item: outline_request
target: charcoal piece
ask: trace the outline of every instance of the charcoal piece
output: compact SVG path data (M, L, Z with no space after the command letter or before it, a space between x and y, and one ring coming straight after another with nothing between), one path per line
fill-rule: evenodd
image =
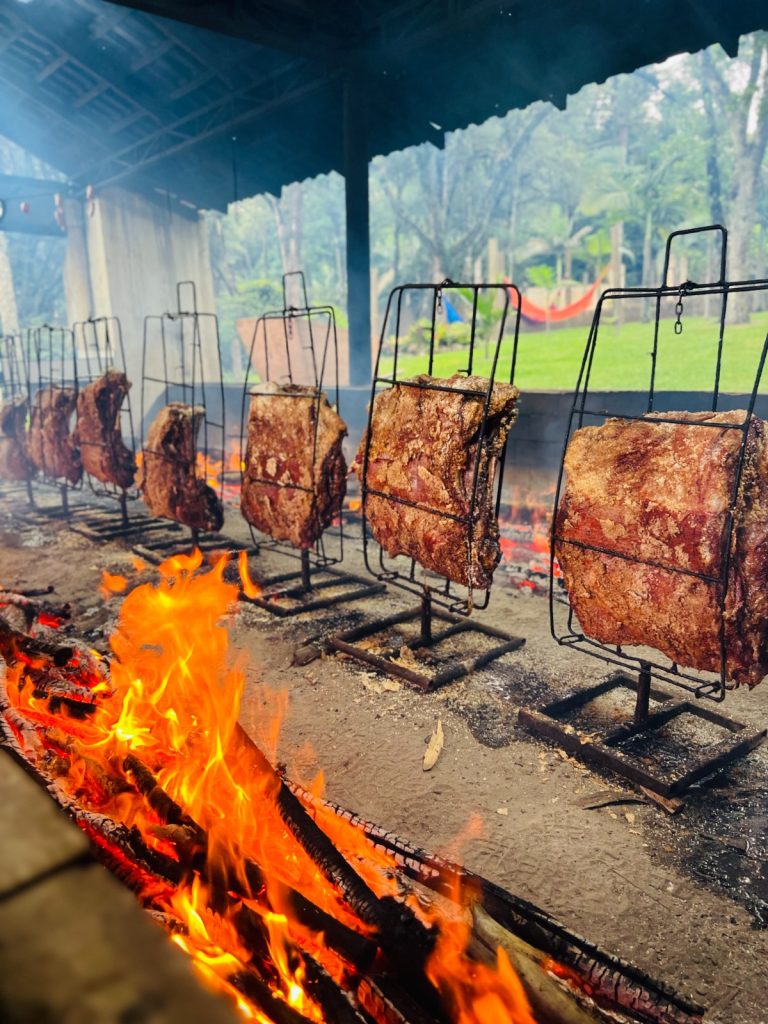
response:
M82 464L78 447L69 425L76 406L76 393L73 388L57 386L42 387L34 396L27 444L29 456L36 467L48 478L65 480L75 486L82 479Z
M306 549L312 547L339 511L346 491L346 464L342 451L342 442L347 433L346 424L330 405L325 394L318 395L315 388L296 385L282 386L268 384L259 386L259 392L251 397L241 507L244 518L258 529L276 540L288 542L297 548Z
M124 444L120 428L120 409L131 385L125 374L114 369L108 369L104 374L83 388L78 395L76 437L79 443L83 467L90 476L104 483L112 484L124 490L132 486L136 469L135 456Z
M153 514L177 521L195 530L219 531L223 523L223 506L215 491L196 475L196 439L206 412L202 407L173 402L160 410L150 428L136 480L144 501Z
M375 397L370 424L370 445L366 475L365 514L374 538L390 556L404 555L415 559L421 566L464 586L488 590L501 555L494 497L494 481L498 462L509 431L517 416L518 388L509 384L493 384L483 433L483 411L489 383L484 377L456 375L443 379L423 375L397 384ZM353 467L362 477L366 440L364 436ZM473 508L473 481L479 451L476 494Z
M567 483L556 515L557 553L572 606L585 635L606 644L641 645L657 649L683 667L720 673L721 660L719 594L726 567L727 515L734 498L742 430L695 425L707 421L725 425L745 422L745 411L715 413L672 412L663 415L685 423L659 423L660 414L650 414L639 420L608 419L605 425L580 429L571 437L565 460ZM749 425L741 482L735 506L724 614L725 676L736 683L757 684L768 671L768 442L765 422L752 417Z
M0 405L0 478L12 481L27 481L35 474L35 468L27 453L26 423L28 412L28 401L21 396Z

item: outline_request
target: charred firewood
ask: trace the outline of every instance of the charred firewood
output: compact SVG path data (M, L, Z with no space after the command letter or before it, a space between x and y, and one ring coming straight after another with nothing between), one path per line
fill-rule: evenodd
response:
M31 659L36 659L44 663L53 664L59 667L67 664L73 658L74 650L72 646L59 644L41 637L31 637L14 629L0 617L0 656L8 664L14 664L20 660L27 662Z
M356 872L336 847L245 731L238 726L237 735L248 748L256 767L274 782L276 804L285 823L300 844L327 879L344 897L361 919L375 929L383 950L405 969L421 971L434 947L435 935L420 922L406 905L388 897L379 898Z
M214 871L205 856L208 846L208 838L205 830L186 814L161 787L150 770L134 755L128 755L124 762L124 769L130 773L138 788L164 823L161 827L152 828L153 834L177 844L182 863L192 868L217 891L224 902L229 900L228 893L236 893L247 899L258 899L265 903L266 880L260 867L252 860L244 857L240 872L219 864ZM360 971L373 961L377 952L376 944L335 919L298 892L287 887L285 896L297 921L315 934L322 934L327 945ZM248 944L252 945L255 938L255 914L243 906L237 914L243 928L248 931Z
M540 951L501 926L477 904L473 908L473 919L475 935L468 951L478 959L491 963L495 962L497 949L502 948L507 955L526 993L537 1019L555 1020L562 1024L604 1024L606 1017L589 1001L585 993L575 991L559 980L546 969L546 959Z
M124 759L123 766L124 770L133 778L137 788L145 797L150 805L166 825L181 826L191 831L201 846L205 848L203 831L160 786L152 773L135 754L130 754Z
M38 732L9 701L4 681L0 678L0 743L26 770L33 768L32 777L47 792L69 817L95 841L102 854L119 854L148 874L153 874L174 885L180 881L180 869L177 862L148 847L136 827L130 828L100 813L83 808L66 790L60 780L46 772L42 759L45 750Z
M402 988L399 983L388 977L378 975L374 977L366 977L361 980L357 992L358 999L365 1012L379 1024L437 1024L436 1019L425 1012Z
M340 988L320 964L309 955L305 955L304 959L305 971L304 986L315 1002L322 1006L326 1019L337 1024L366 1024L366 1018L356 1009L347 993Z
M0 609L7 607L19 608L24 616L26 628L30 629L36 620L47 617L59 621L68 621L71 616L71 607L68 603L61 605L54 605L47 602L38 602L31 599L36 596L40 596L51 592L51 588L44 591L35 591L19 592L0 589Z
M252 972L242 971L228 977L228 982L241 993L275 1024L310 1024L310 1020L272 992L268 985Z
M485 879L459 865L427 852L331 801L315 797L294 782L290 787L304 801L309 813L317 814L319 808L326 808L362 831L373 847L391 854L402 873L424 886L453 900L457 893L471 893L481 906L500 926L567 969L588 988L598 1004L613 1008L620 1007L660 1024L697 1024L705 1011L701 1007L684 999L670 988L651 980L633 965L568 931L553 918L530 903L509 893Z

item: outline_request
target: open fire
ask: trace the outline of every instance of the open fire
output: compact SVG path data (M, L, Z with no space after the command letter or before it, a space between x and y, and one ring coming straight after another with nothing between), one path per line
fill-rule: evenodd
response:
M226 620L239 588L225 579L226 559L207 567L199 554L172 557L159 568L159 580L131 587L126 577L104 575L105 590L125 595L108 660L81 645L57 642L53 633L7 631L1 638L6 671L0 690L0 741L19 757L90 837L102 858L165 926L208 982L228 994L244 1018L268 1024L301 1024L306 1021L375 1024L530 1024L633 1020L682 1021L686 1016L606 1014L593 1003L594 987L578 973L510 935L494 922L481 928L466 890L444 899L410 884L394 854L319 799L301 800L237 723L244 682L243 665L232 664ZM277 738L278 719L264 723L264 744ZM58 616L46 612L47 626L57 626Z

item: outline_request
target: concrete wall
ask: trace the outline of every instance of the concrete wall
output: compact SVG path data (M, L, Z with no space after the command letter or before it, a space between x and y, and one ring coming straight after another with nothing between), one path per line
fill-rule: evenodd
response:
M125 346L128 377L134 382L134 403L138 408L145 315L157 315L177 309L176 283L190 279L196 284L198 310L206 312L215 312L214 290L206 232L200 218L178 213L118 187L110 187L100 193L92 204L85 208L79 202L68 201L66 210L68 246L65 264L65 285L68 319L72 323L86 319L91 315L98 317L113 316L120 318ZM159 347L154 342L149 349L149 364L159 377L162 368Z

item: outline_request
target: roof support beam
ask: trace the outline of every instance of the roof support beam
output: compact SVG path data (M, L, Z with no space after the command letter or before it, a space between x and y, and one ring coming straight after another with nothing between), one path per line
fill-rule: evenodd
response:
M131 72L135 73L159 59L175 46L173 40L169 38L165 38L155 46L148 49L139 57L134 60L130 65Z
M78 98L73 104L73 108L77 110L85 106L100 95L104 93L109 87L108 81L100 81L89 90Z
M288 103L293 102L338 78L341 72L329 72L324 75L286 91L284 95L255 104L240 114L226 121L217 121L213 118L214 124L206 130L201 130L188 138L164 148L145 158L133 161L124 170L105 178L99 177L95 184L101 187L118 182L130 177L138 171L193 148L209 139L221 136L244 124L255 121L261 116ZM165 133L166 137L174 130L174 126L169 126ZM122 157L123 151L116 155Z
M39 71L35 78L38 83L42 83L44 81L62 67L67 62L69 58L67 54L63 52L47 65Z

